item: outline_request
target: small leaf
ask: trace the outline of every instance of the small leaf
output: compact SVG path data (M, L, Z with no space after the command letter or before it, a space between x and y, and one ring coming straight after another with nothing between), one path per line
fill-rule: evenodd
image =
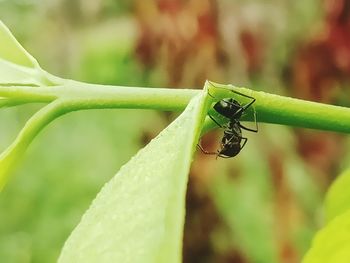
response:
M181 262L181 255L185 207L185 194L188 175L193 152L198 140L200 129L206 113L207 105L204 93L194 98L183 113L167 128L163 131L125 165L121 169L111 181L105 185L66 242L58 262L140 262L144 263L151 262Z
M350 208L350 169L343 172L335 181L331 186L328 191L325 202L326 218L328 222L337 216L349 210Z
M0 19L0 58L5 61L22 66L29 68L35 68L39 67L38 62L23 48L2 21Z
M28 53L19 43L2 21L0 21L0 86L14 86L19 85L34 86L38 86L53 85L49 79L49 74L42 70L39 65L35 58Z
M3 61L0 57L0 86L18 86L16 85L24 86L22 85L31 86L38 86L41 84L37 80L35 76L38 76L37 69L28 68L18 65L10 63L6 61Z
M345 263L349 262L350 256L350 195L349 191L350 183L350 170L346 170L337 178L328 191L325 202L326 217L328 223L325 228L321 229L316 235L312 243L312 246L304 258L303 263L324 263L328 262L337 263Z
M312 242L312 246L304 258L302 262L305 263L348 263L350 260L350 210L338 216L329 223L324 229L320 230Z

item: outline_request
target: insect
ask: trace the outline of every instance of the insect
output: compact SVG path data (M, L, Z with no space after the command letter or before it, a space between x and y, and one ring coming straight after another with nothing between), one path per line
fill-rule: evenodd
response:
M232 98L226 98L219 101L213 107L216 112L230 120L225 126L220 125L210 114L209 116L218 126L225 129L224 134L221 140L220 149L216 152L209 152L203 149L202 146L198 145L202 152L206 154L210 154L217 155L217 157L230 158L236 156L243 148L247 142L247 138L242 136L242 129L247 130L253 132L257 132L258 128L256 120L256 114L254 109L254 118L256 129L247 128L240 123L240 119L244 113L246 109L250 107L255 101L255 98L241 93L236 91L231 91L241 96L246 97L252 100L247 104L242 106L238 101Z

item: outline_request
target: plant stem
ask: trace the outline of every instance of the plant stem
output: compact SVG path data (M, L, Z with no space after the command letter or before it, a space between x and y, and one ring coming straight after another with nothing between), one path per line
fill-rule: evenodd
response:
M177 89L155 88L128 87L99 85L95 85L83 83L72 82L71 88L77 92L76 96L72 98L75 100L75 107L82 109L111 108L147 109L153 109L167 111L180 111L184 110L189 102L193 97L201 92L201 90L187 89ZM72 97L70 93L68 95L71 99Z
M10 99L4 98L6 99L1 98L3 99L0 99L0 108L12 107L15 106L24 104L29 103L27 100L15 99Z
M69 80L63 85L48 87L27 87L23 86L7 87L0 86L0 96L3 97L33 102L51 102L58 98L63 99L67 99L75 101L75 105L80 104L81 109L110 108L124 108L147 109L154 109L168 111L179 111L183 110L191 99L197 94L201 92L200 90L186 89L145 88L137 87L128 87L90 84L73 81Z
M151 109L170 111L180 111L184 109L188 103L201 90L182 89L148 88L99 85L91 84L68 80L62 80L62 85L43 87L34 87L18 86L12 87L0 86L0 96L9 100L8 102L2 101L5 105L12 100L14 105L22 103L33 102L44 102L48 103L58 99L67 99L71 105L68 111L72 111L85 109L116 108ZM318 103L270 94L237 87L209 82L209 94L217 101L223 98L232 97L243 104L250 100L231 91L236 91L257 99L253 105L256 112L258 122L262 122L287 125L306 128L326 130L346 133L350 133L350 109L348 108ZM242 118L242 120L253 121L253 108L252 106ZM205 129L216 126L212 124L207 124ZM222 118L221 122L226 121Z
M57 100L46 106L33 115L27 122L15 140L5 151L0 154L0 192L5 184L10 173L14 166L22 157L25 151L34 138L38 135L40 131L52 121L56 118L64 114L64 107L65 101Z
M65 81L64 85L45 87L31 87L21 86L9 87L0 85L0 107L4 107L33 102L45 102L49 104L31 117L16 139L0 156L0 190L5 183L9 172L31 142L40 131L53 120L69 112L86 109L121 108L153 109L175 111L183 110L194 96L203 91L197 90L145 88L96 85L73 81ZM262 122L295 126L300 127L350 133L350 109L346 108L290 98L247 89L207 82L210 96L208 103L215 103L223 98L235 98L242 106L252 100L243 95L246 95L256 99L255 103L246 112L242 120L252 121L255 109L258 122ZM217 125L207 117L202 134ZM212 114L216 114L219 122L223 123L228 120L217 114L211 107ZM235 92L241 92L243 96Z
M263 92L255 91L244 88L240 88L229 85L223 85L210 82L211 86L209 89L209 93L216 98L220 99L222 98L233 97L242 103L242 101L247 102L249 99L243 97L231 91L235 91L250 96L256 99L256 100L252 108L247 111L248 114L242 118L244 120L253 121L253 109L255 109L258 122L272 123L306 128L332 131L346 133L350 133L350 108L330 105L280 96Z

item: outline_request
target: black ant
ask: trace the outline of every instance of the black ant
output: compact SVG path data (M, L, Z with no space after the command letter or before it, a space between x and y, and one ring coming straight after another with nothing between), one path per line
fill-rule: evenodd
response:
M228 124L224 126L220 125L212 116L208 114L211 119L220 127L225 129L220 148L217 152L209 152L205 150L199 145L198 146L204 154L213 154L223 158L230 158L235 156L242 150L246 143L248 139L246 137L242 137L242 129L247 130L253 132L258 132L258 128L256 120L256 114L254 109L254 119L256 127L255 129L251 129L244 126L240 123L240 119L244 113L246 109L250 107L255 101L255 98L241 93L236 91L231 91L237 94L245 97L251 99L249 103L243 106L236 100L232 98L226 98L219 101L215 104L213 108L217 112L221 115L229 119Z

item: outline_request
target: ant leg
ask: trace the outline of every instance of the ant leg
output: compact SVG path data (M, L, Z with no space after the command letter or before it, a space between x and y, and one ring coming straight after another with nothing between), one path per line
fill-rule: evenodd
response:
M247 104L241 107L243 108L236 113L237 116L238 112L243 112L253 104L256 100L255 98L250 96L237 91L231 90L231 92L235 93L243 97L245 97L251 99L251 101ZM256 127L256 132L257 132L256 115L255 107L254 109L253 107L254 111L254 116ZM248 128L247 130L249 130Z
M225 90L228 90L243 97L245 97L251 99L251 101L247 104L243 106L240 106L240 107L235 113L232 117L232 118L236 118L236 116L240 116L241 114L245 112L245 110L251 106L256 100L256 99L250 96L234 90L227 89ZM235 104L229 101L226 101L229 105L237 107L238 105ZM217 88L226 89L224 88L216 86L211 81L210 84L216 88ZM256 121L256 113L254 108L254 118ZM255 126L257 127L257 125ZM257 130L257 128L255 129Z
M247 104L241 107L243 108L242 111L243 111L252 105L256 100L256 99L250 96L237 91L226 88L216 86L213 82L209 81L210 84L216 88L223 89L230 91L244 97L251 99L252 101Z
M254 107L253 108L253 112L255 127L254 129L245 127L245 126L240 123L239 122L239 126L243 129L247 130L248 131L254 132L258 132L258 128L256 116L256 111ZM256 101L256 99L252 97L241 93L236 91L231 91L245 97L252 99L253 100L249 103L241 107L243 112L249 107Z
M209 155L216 155L219 153L215 152L209 152L203 149L203 147L199 144L197 144L197 148L199 148L202 152L203 153Z
M241 145L241 149L239 150L242 150L246 144L248 140L246 137L241 137L242 140L244 140L243 145Z
M256 100L256 99L248 95L241 93L237 91L232 90L232 92L244 97L251 99L251 100L252 101L247 104L243 106L242 105L243 110L245 110L253 104Z
M214 99L215 99L215 97L209 93L209 92L208 90L208 95Z
M258 132L258 127L257 124L255 129L248 128L241 124L239 124L239 127L245 130L253 132Z
M217 161L218 157L225 158L231 158L221 153L224 148L223 142L222 144L221 142L220 149L221 150L217 150L217 154L216 159Z
M211 120L218 125L218 127L222 128L226 128L225 127L218 123L214 118L215 117L212 117L208 112L208 116L212 119Z
M219 87L211 81L208 80L209 83L214 87L219 89L230 90L230 89L222 87Z
M240 107L231 118L234 119L238 116L239 116L246 111L245 110L251 106L256 100L256 99L250 96L237 91L231 90L230 91L244 97L251 99L251 101L247 104L243 106L240 106ZM255 127L254 129L245 127L245 126L239 123L239 126L243 129L253 132L258 132L258 128L256 116L256 112L254 107L253 106L253 111ZM230 90L225 88L216 86L216 85L209 81L210 84L216 88ZM229 101L226 101L229 105L237 107L238 105L235 104ZM210 116L212 120L213 120L213 118ZM217 123L215 120L215 123Z
M258 126L256 118L256 113L255 108L253 113L254 117L255 129L248 128L243 125L240 123L239 122L239 126L243 129L247 130L248 131L254 132L258 132Z
M218 157L225 158L232 158L232 156L227 156L222 154L218 154L217 159Z
M252 101L245 105L240 107L238 111L231 117L234 118L238 115L244 114L245 110L251 106L256 100L256 99L241 93L234 91L231 92L239 94L241 95L252 99ZM254 118L256 121L256 113L255 108L253 108L254 112ZM228 102L225 102L232 105L237 106L232 103Z

